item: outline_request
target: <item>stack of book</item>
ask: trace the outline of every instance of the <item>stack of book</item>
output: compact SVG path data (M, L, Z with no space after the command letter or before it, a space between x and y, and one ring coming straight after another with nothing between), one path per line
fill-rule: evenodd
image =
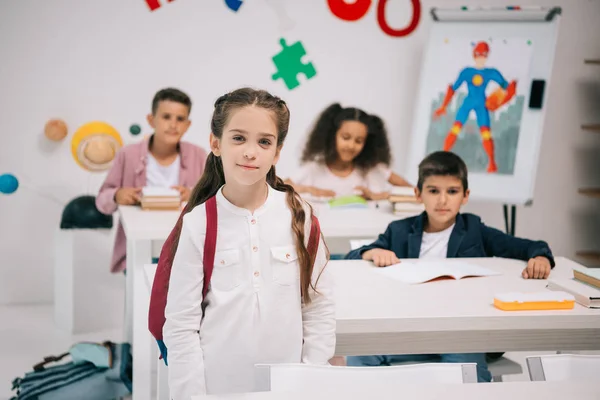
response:
M424 206L418 202L416 196L414 192L414 188L410 187L394 187L390 193L389 200L392 204L394 214L400 214L410 212L419 212L424 211Z
M573 295L578 303L589 308L600 308L600 269L588 268L577 268L573 270L573 278L567 279L561 279L557 278L553 279L549 279L547 286L548 289L567 292Z
M142 190L141 207L145 210L179 210L181 205L181 200L179 191L175 189L158 187L144 187Z

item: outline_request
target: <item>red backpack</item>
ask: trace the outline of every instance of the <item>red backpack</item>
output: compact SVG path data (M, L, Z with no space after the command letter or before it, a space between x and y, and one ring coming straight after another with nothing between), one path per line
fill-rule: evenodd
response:
M188 211L187 206L182 212L174 228L162 247L152 288L149 309L149 329L156 340L161 354L161 357L167 366L167 349L163 339L163 328L165 321L165 311L171 271L174 255L171 250L175 240L177 232L181 230L184 216ZM203 261L204 279L202 292L204 300L209 290L214 264L217 234L217 209L215 197L211 197L205 202L206 214L206 234L204 246ZM312 214L311 229L307 249L312 263L314 264L316 257L320 236L320 226L317 218Z

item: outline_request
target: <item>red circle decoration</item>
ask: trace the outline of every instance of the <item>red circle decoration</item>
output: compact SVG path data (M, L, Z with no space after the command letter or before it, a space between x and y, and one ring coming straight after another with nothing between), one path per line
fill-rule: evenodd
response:
M366 14L368 10L371 5L372 0L358 0L353 4L349 4L342 0L328 0L328 5L332 13L339 18L346 21L356 21L362 18Z
M419 23L420 19L421 11L421 7L420 0L411 0L413 11L412 17L410 22L407 27L397 30L390 27L387 23L385 15L385 7L388 0L379 0L377 11L377 19L381 29L385 33L390 36L395 37L401 37L406 36L413 32L417 27Z

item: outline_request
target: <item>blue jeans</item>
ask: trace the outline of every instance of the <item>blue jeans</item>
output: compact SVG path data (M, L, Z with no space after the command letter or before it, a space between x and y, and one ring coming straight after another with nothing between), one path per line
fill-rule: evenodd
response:
M462 353L458 354L437 354L423 355L419 354L409 355L391 355L369 356L347 356L347 366L363 367L366 366L389 366L397 363L410 362L430 362L453 363L476 363L478 382L490 382L492 377L487 367L486 357L484 353Z

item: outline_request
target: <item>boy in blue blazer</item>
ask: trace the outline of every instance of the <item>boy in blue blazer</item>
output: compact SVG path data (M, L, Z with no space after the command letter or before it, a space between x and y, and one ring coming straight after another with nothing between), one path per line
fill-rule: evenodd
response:
M401 258L502 257L529 261L522 273L523 279L546 279L555 265L551 250L545 242L517 238L485 225L478 216L471 214L460 214L460 207L468 202L469 194L467 172L467 167L460 157L451 152L439 151L429 155L419 164L419 177L415 192L418 200L425 205L425 212L418 216L392 222L375 242L347 253L346 259L362 259L372 261L377 267L384 267L400 262ZM484 353L467 353L463 354L356 356L346 358L348 366L377 366L409 361L431 361L466 363L477 363L478 381L483 382L491 382L491 376L487 368L486 358Z

